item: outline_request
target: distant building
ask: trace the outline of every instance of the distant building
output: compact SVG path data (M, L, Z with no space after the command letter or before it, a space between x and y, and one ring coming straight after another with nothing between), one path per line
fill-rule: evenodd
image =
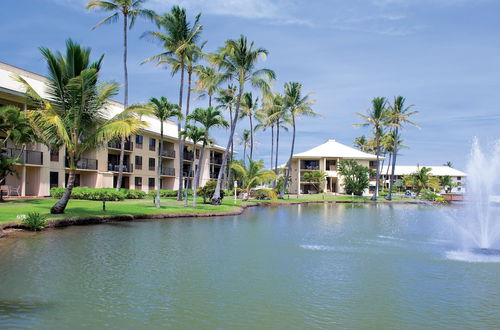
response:
M465 181L467 174L459 170L452 168L448 166L438 166L416 165L396 165L395 170L395 181L402 181L405 175L409 175L416 172L423 167L430 168L431 170L429 174L436 177L445 176L450 176L453 182L456 186L451 189L451 193L465 193ZM388 186L389 178L391 174L391 170L390 166L384 165L381 171L381 176L384 181L385 185Z
M337 166L340 160L347 159L351 159L356 161L360 164L372 169L376 169L376 155L366 153L338 142L333 139L329 139L324 143L311 149L301 153L294 154L292 158L291 171L290 173L291 179L289 190L291 194L300 194L317 193L316 189L313 184L303 181L303 174L309 171L324 171L327 175L327 180L323 185L322 189L328 192L337 193L346 193L342 187L342 177L337 171ZM371 181L370 189L365 191L365 194L374 191L375 183L375 179L371 177Z

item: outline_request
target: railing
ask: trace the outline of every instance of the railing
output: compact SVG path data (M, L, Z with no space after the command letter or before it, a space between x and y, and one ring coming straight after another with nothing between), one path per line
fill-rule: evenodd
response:
M97 170L98 166L98 162L96 159L92 159L82 158L76 163L76 168L79 169L93 170ZM69 161L67 158L65 161L65 167L69 167Z
M161 175L171 176L175 176L175 168L166 167L162 167L161 171Z
M183 171L183 176L186 177L193 177L193 171Z
M108 147L111 148L117 149L121 149L121 142L119 141L109 141L108 143ZM126 141L124 145L124 150L131 151L133 150L133 142L129 141Z
M3 155L10 158L14 158L19 157L20 162L28 164L41 165L43 165L43 152L30 150L24 150L21 154L21 149L9 148L8 148L1 154Z
M176 152L175 154L175 150L164 149L162 153L161 154L162 157L173 158L175 158Z
M222 158L220 157L211 157L210 159L210 163L220 165L222 164Z
M219 172L210 172L210 179L218 179Z
M301 165L301 168L299 169L304 170L319 170L319 165L316 166L312 165L304 166L306 165Z
M184 160L193 161L194 156L193 152L186 152L186 150L183 154L184 156Z
M121 165L109 162L108 163L108 171L110 171L119 172L120 166ZM133 165L131 164L123 164L122 166L123 172L133 172Z

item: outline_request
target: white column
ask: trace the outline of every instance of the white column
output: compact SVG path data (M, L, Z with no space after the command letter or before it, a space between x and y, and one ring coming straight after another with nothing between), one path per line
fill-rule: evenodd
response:
M20 191L21 196L26 196L26 168L23 164L22 168L21 173L21 192Z

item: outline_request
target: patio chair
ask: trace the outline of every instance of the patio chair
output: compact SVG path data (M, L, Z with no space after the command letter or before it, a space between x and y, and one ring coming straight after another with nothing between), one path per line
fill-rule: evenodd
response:
M15 187L8 185L7 184L8 190L8 196L13 196L15 194L16 196L20 196L20 186Z

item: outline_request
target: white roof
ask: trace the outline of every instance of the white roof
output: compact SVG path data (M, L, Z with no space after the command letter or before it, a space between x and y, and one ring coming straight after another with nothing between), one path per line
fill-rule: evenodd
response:
M416 165L396 165L395 170L395 175L401 176L404 175L408 175L414 173L418 170L422 168L422 167L431 168L430 174L434 176L451 176L455 177L460 176L467 176L467 174L459 170L452 168L448 166L438 166ZM387 171L387 165L382 167L381 173L384 175ZM391 169L389 169L390 174Z
M46 90L46 82L47 78L43 76L8 64L0 61L0 91L21 95L24 95L24 86L14 79L14 75L18 75L25 79L35 90L40 96L46 99L49 97ZM144 130L157 135L160 135L160 121L153 117L143 117L142 120L146 122L149 126ZM165 138L170 138L177 139L178 137L177 124L172 121L166 121L164 124L164 134ZM111 100L110 101L108 107L108 114L109 118L124 110L124 104ZM212 148L224 150L224 147L216 145L212 145Z
M333 139L329 139L324 143L320 145L301 153L294 154L292 158L332 158L353 159L376 160L376 155L366 153L352 147L342 144L338 142Z

